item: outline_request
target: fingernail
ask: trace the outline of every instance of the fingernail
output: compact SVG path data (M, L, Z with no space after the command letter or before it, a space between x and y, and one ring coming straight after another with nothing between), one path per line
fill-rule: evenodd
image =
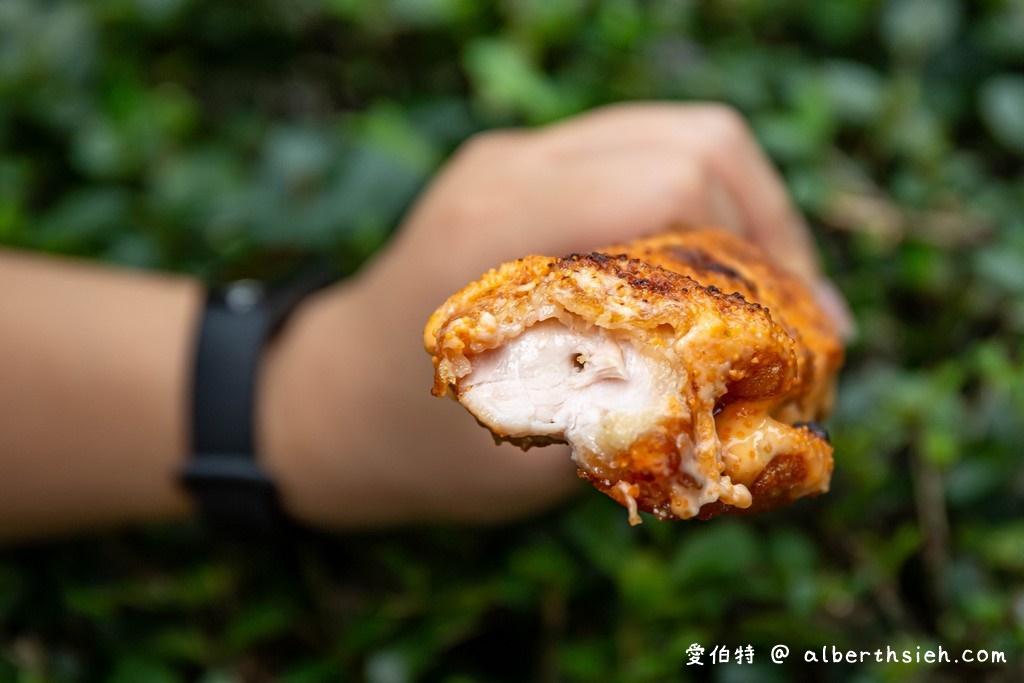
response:
M844 297L831 281L821 280L815 285L814 294L819 304L836 325L838 333L844 341L849 343L855 339L858 332L856 322L850 309Z

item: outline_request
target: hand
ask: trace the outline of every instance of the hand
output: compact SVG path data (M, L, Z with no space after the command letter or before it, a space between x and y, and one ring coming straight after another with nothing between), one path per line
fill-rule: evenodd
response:
M634 104L609 107L538 131L505 131L481 135L464 145L415 206L395 240L360 275L308 305L274 353L265 374L265 452L282 485L286 504L300 517L327 526L363 526L419 520L498 520L548 506L574 489L573 467L564 448L535 449L525 453L508 445L495 448L488 433L456 406L430 397L431 367L421 346L421 329L431 312L452 293L489 268L528 253L563 255L679 226L714 225L746 234L815 288L843 325L841 301L823 278L807 228L787 197L783 184L739 115L721 105Z

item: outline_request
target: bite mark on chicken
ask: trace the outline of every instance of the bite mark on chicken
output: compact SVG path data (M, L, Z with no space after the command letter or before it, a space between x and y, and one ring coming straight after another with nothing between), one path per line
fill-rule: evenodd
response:
M474 356L471 361L472 371L458 382L459 399L483 423L497 433L512 438L543 436L570 443L575 452L586 451L600 456L632 443L653 417L666 411L665 397L678 390L669 379L672 373L665 363L638 352L632 343L602 328L572 329L558 320L550 319L536 324L502 346Z

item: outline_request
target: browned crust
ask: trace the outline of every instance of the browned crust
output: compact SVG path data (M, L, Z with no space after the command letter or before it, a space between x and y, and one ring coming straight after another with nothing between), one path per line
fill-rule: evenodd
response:
M797 365L795 381L789 391L794 405L779 405L777 412L791 412L790 421L823 419L831 410L836 372L843 362L843 346L831 319L823 313L806 286L799 278L770 261L755 244L725 231L705 229L690 231L673 231L624 245L612 245L609 250L621 252L668 270L686 274L703 285L738 294L745 300L761 304L794 341Z

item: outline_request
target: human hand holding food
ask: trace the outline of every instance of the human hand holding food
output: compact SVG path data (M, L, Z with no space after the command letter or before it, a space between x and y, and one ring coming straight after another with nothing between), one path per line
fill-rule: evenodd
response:
M287 505L300 517L325 525L360 526L419 520L485 520L506 518L549 505L573 489L572 467L565 453L493 446L489 435L463 413L429 397L430 371L420 347L423 320L450 294L496 264L529 254L568 254L680 227L715 225L747 236L815 290L828 291L804 224L794 210L777 175L736 113L719 105L618 105L535 131L507 131L480 135L462 148L420 199L392 244L355 279L311 302L295 321L273 356L264 411L269 458L277 469Z

